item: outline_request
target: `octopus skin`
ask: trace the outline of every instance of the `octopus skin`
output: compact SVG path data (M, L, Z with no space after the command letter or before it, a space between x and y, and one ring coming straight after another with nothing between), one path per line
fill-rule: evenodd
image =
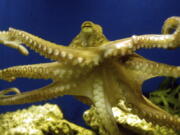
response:
M113 41L108 40L103 33L102 27L99 25L89 21L84 22L81 26L81 31L72 41L68 46L59 45L45 40L24 31L11 28L7 31L0 31L0 43L18 50L24 55L28 55L28 51L22 44L37 52L41 55L54 61L54 62L29 65L15 66L0 70L0 79L11 82L18 78L51 79L52 79L52 83L42 88L36 89L29 92L20 92L20 90L16 88L5 89L0 92L0 105L7 105L31 103L49 99L65 95L73 95L79 98L83 102L93 105L96 109L100 124L104 131L99 131L100 134L105 135L125 135L118 127L113 116L112 109L113 106L117 106L123 110L123 106L121 106L120 102L124 101L124 105L131 109L131 112L148 121L156 124L169 127L180 131L180 118L173 116L155 105L145 97L143 95L141 89L143 82L148 79L159 76L168 76L177 78L180 77L180 67L155 62L144 58L136 53L136 50L143 48L153 48L174 49L180 47L180 17L169 17L164 23L162 30L162 34L135 35L131 37ZM15 92L15 95L8 95L9 92Z

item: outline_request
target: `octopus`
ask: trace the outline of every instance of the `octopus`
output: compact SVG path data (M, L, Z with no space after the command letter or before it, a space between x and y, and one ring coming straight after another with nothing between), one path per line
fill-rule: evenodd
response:
M54 61L53 62L28 65L20 65L7 68L0 70L0 79L11 82L18 78L49 79L53 82L44 87L30 91L22 92L17 88L10 88L0 91L0 105L9 105L31 103L54 98L65 95L73 95L86 104L94 106L96 109L99 121L103 129L102 135L122 135L124 134L118 127L114 117L113 116L112 107L117 106L123 110L126 107L131 108L130 112L148 121L162 126L166 126L180 131L180 118L172 115L155 105L142 94L142 85L145 80L159 76L165 76L177 78L180 77L180 67L156 62L147 59L142 56L137 54L136 51L142 48L153 48L174 49L180 47L180 17L175 16L167 19L164 23L161 34L134 35L131 37L113 41L109 41L103 33L103 30L101 26L90 21L86 21L82 23L80 32L72 41L68 46L59 45L48 41L21 30L11 28L7 31L0 31L0 43L18 50L25 55L29 54L28 50L22 45L24 45L35 51L41 55ZM9 92L14 92L14 94L10 96Z

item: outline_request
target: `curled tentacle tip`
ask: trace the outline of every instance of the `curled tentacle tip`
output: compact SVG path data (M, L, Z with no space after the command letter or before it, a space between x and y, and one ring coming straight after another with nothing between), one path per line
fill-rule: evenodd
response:
M14 87L9 89L11 89L11 90L17 94L20 94L21 92L18 88Z
M172 33L176 32L176 31L180 26L180 17L173 16L173 17L168 18L164 23L163 27L162 28L162 33L165 34L172 34Z
M0 91L0 97L9 96L5 94L7 94L11 92L14 92L16 94L20 94L21 93L19 89L14 87L12 88L10 88Z
M174 34L175 38L176 46L179 47L180 47L180 25L179 25Z
M19 50L20 53L26 56L29 55L29 51L24 47L23 46L19 46L18 50Z

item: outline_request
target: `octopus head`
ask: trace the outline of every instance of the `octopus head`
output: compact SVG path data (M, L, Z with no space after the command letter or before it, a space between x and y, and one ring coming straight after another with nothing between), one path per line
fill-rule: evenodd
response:
M101 26L90 21L85 21L81 26L81 32L88 34L93 34L97 33L98 34L102 34L103 32L102 27Z
M103 33L103 30L101 26L90 21L87 21L83 22L81 26L81 30L79 34L74 38L70 45L72 47L94 47L102 45L103 43L108 41Z

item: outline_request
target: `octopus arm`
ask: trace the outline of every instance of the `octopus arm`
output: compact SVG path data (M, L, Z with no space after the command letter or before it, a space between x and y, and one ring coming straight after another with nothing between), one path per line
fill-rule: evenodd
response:
M142 95L142 96L137 98L140 98L136 100L135 99L136 103L132 103L133 109L132 108L132 113L134 113L139 116L139 117L144 119L155 124L157 124L161 126L166 126L170 128L172 128L176 130L180 130L180 118L176 116L174 116L166 112L165 111L154 104L152 102Z
M16 49L21 53L24 55L28 55L30 53L28 51L24 46L20 45L18 41L16 42L9 41L9 39L8 32L3 31L1 32L0 33L0 44L3 44L9 47Z
M91 89L88 85L92 82L87 80L82 83L82 79L86 80L85 79L85 77L80 77L80 79L66 81L64 82L58 80L58 81L55 80L50 84L44 87L30 91L26 92L19 92L21 91L17 88L11 88L3 90L0 91L0 105L11 105L20 104L31 103L46 100L58 97L58 96L69 95L81 96L85 97L89 97L91 94ZM7 94L10 92L14 92L16 94L14 95L4 95Z
M9 92L3 92L5 91L4 89L2 93L1 91L0 100L0 105L13 105L20 104L31 103L46 100L54 98L65 95L65 92L73 88L74 86L74 84L72 83L61 84L61 82L54 82L42 88L36 89L31 91L19 93L15 92L17 93L14 95L2 95ZM5 90L10 92L10 90L7 89Z
M136 50L140 48L162 48L166 49L167 48L172 49L180 47L180 17L170 17L165 21L163 26L162 29L162 35L148 35L136 36L132 36L132 40L134 47L135 45L135 50Z
M76 49L69 47L64 46L53 43L38 37L24 31L19 30L11 28L10 27L9 31L5 32L4 36L0 34L0 41L3 41L0 43L2 43L8 46L9 42L11 45L10 47L16 48L13 46L17 46L22 48L21 44L24 44L42 55L50 59L58 61L64 61L74 65L91 65L96 64L98 63L100 58L98 52L93 48L82 48Z
M146 119L147 121L155 123L162 126L166 126L179 130L180 128L180 118L178 117L173 116L170 114L166 112L154 104L149 100L145 97L143 95L141 91L141 86L143 82L147 79L157 76L167 75L168 76L176 76L175 73L171 73L171 71L165 71L167 70L165 69L170 67L167 65L161 64L157 65L160 66L159 68L153 65L152 67L151 63L155 64L154 62L150 61L147 60L142 57L135 54L133 55L135 56L129 56L129 58L126 58L124 62L121 63L116 65L118 70L124 78L122 79L127 83L127 87L124 83L120 82L120 86L122 90L123 88L125 92L125 98L127 97L126 103L131 109L132 107L132 112L136 114L140 117ZM163 72L159 72L160 68L165 68ZM172 67L175 68L172 70L176 70L176 67ZM121 73L126 73L125 76ZM143 66L146 65L145 67Z
M124 65L125 63L126 68L132 70L132 72L137 72L137 74L141 74L141 82L143 82L143 81L154 77L161 76L173 77L175 78L180 77L180 66L173 66L165 64L154 62L146 59L141 56L137 55L132 56L134 57L129 56L129 58L125 61Z
M142 48L159 48L170 49L180 47L180 17L173 17L168 19L167 19L164 24L162 29L162 33L161 35L155 34L145 35L135 36L135 35L129 38L124 38L126 39L112 41L105 44L101 46L100 47L99 49L103 51L103 56L106 58L114 56L122 56L126 55L131 54L135 51ZM174 31L171 35L172 28Z
M105 44L101 46L100 45L100 50L103 50L103 54L105 58L111 57L114 56L122 56L131 54L135 51L142 48L159 48L170 49L180 47L180 27L179 27L174 34L158 35L153 34L151 35L145 35L135 36L135 35L130 38L128 38L121 40L112 41Z
M171 17L167 19L164 23L164 24L162 28L162 33L165 34L173 33L180 25L180 17L174 16L175 17Z
M4 70L0 70L0 79L5 80L10 82L15 80L17 78L22 78L43 79L50 79L52 75L51 72L52 72L51 69L53 65L54 67L54 63L48 63L44 64L40 64L28 65L15 66L3 69Z
M119 130L116 124L114 117L113 117L111 105L105 92L106 90L105 83L102 77L102 70L98 69L95 71L90 73L85 76L82 76L74 81L72 81L76 83L76 87L73 89L65 92L66 95L71 95L75 96L80 100L85 103L89 104L93 104L96 108L99 118L99 126L102 128L99 128L99 133L102 134L108 135L111 134L119 134L120 131ZM87 77L88 75L88 79ZM83 79L83 83L82 81Z
M14 94L18 94L21 93L19 89L15 88L7 88L9 89L5 89L1 91L0 92L0 96L2 97L11 92L16 93Z
M89 71L89 69L87 68L83 68L76 66L71 67L70 65L65 64L57 62L52 62L50 63L45 63L28 65L16 66L11 67L0 70L0 79L8 81L13 81L17 78L22 78L39 79L48 79L57 80L66 81L73 78L75 79L76 78L82 74L83 74ZM78 69L81 68L81 71ZM84 72L81 72L82 71Z

